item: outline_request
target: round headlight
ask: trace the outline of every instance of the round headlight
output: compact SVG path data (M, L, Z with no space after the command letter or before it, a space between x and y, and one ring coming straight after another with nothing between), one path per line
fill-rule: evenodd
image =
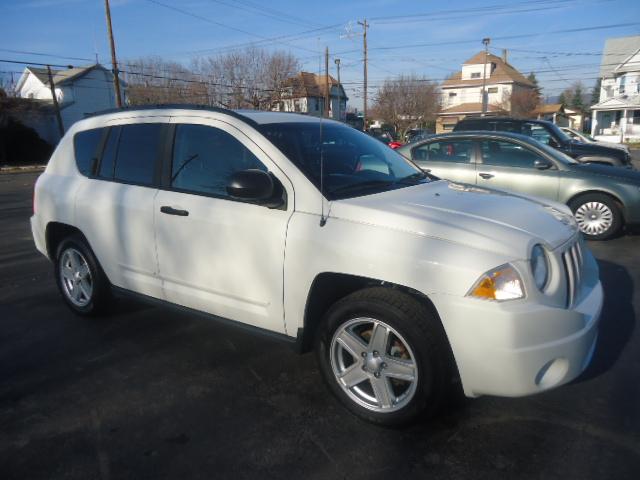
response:
M538 289L542 290L546 285L548 278L548 261L544 250L542 246L538 244L533 247L531 258L531 267L535 283Z

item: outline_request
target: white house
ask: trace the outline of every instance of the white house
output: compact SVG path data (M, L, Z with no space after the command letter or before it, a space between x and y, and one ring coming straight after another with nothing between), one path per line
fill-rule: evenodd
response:
M442 99L441 103L442 109L438 116L436 127L438 133L452 130L456 123L467 115L478 114L482 113L482 98L483 82L486 74L487 109L489 114L509 113L511 109L510 99L512 94L520 90L530 90L534 88L534 84L508 63L505 51L501 57L491 54L487 54L483 51L473 56L462 65L462 70L454 74L441 84Z
M619 142L630 141L640 141L640 36L623 37L607 39L602 58L600 74L601 80L600 101L591 107L592 115L591 134L598 140Z
M298 75L286 79L282 86L279 100L275 102L272 108L273 111L295 112L306 113L315 116L323 116L327 80L326 76L301 71ZM346 105L348 98L341 84L333 77L329 76L330 101L329 106L329 118L346 121Z
M63 124L65 131L75 122L83 118L88 114L116 107L115 95L112 72L98 64L90 66L57 70L52 70L52 74L55 93L59 104ZM29 66L25 69L16 86L16 93L18 97L36 100L47 103L52 102L52 95L46 68L38 68ZM41 123L51 124L56 118L39 119L36 124L30 125L38 131L43 139L55 145L59 139L58 130L49 128L45 131L39 127ZM49 115L55 115L51 109Z

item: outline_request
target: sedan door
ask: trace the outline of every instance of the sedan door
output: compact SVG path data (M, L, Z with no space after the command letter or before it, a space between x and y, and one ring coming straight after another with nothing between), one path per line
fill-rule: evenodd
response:
M548 159L539 153L519 143L504 139L479 139L481 159L477 166L477 185L491 188L547 198L555 201L558 199L559 179L557 167Z
M238 130L222 121L195 119L193 123L176 123L170 164L166 166L162 185L155 202L156 223L155 227L159 270L166 298L170 302L255 326L285 333L283 310L283 271L287 223L293 212L293 190L287 178L253 142ZM270 172L279 184L284 186L288 200L279 209L231 198L225 190L232 173L248 169L258 169Z
M411 150L411 156L413 161L421 168L427 172L441 178L457 182L472 184L476 182L476 171L474 142L469 139L443 139L420 144Z

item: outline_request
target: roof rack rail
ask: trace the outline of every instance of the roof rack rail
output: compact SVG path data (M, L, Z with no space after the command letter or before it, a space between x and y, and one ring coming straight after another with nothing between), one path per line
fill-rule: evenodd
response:
M233 110L223 108L197 104L153 104L151 105L144 105L128 106L120 108L114 108L86 114L85 118L89 118L113 113L126 112L131 112L149 110L174 109L195 110L208 111L212 112L223 113L241 120L255 128L259 124L252 119Z

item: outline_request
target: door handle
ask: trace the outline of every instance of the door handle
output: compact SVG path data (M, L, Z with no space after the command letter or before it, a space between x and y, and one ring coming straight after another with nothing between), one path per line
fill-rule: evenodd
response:
M186 210L176 209L170 206L161 206L160 211L163 213L171 215L184 216L188 216L189 212Z
M480 177L482 177L484 179L490 179L494 177L494 175L489 173L479 173Z

